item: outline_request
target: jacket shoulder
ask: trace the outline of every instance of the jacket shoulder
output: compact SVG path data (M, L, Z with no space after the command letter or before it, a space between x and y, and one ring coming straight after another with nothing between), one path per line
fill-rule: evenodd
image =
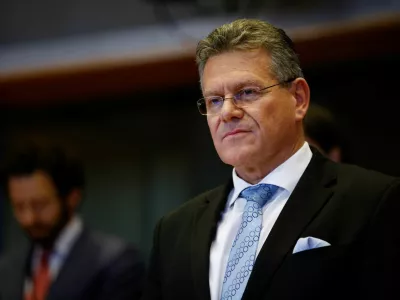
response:
M354 165L346 164L337 164L338 179L342 181L347 181L353 184L362 186L369 189L374 188L384 187L399 182L400 178L394 177L377 171L371 170Z
M172 220L177 218L181 219L183 217L188 216L196 212L200 209L207 205L209 201L211 201L217 197L222 192L226 189L227 185L228 184L224 184L202 193L189 200L174 210L164 215L163 220Z
M83 235L81 241L78 240L78 243L82 243L81 246L77 245L79 247L86 247L87 251L84 253L92 253L92 255L96 256L98 261L104 264L110 263L119 257L128 253L132 255L140 257L139 251L135 246L130 244L119 237L101 232L95 231L87 230L85 235Z

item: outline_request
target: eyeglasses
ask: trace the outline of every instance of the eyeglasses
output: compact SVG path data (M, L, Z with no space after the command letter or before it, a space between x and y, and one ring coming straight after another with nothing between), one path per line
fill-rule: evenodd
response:
M245 88L241 90L232 97L227 98L220 96L210 96L202 98L197 101L197 106L200 114L208 116L213 115L220 114L223 104L226 99L231 99L236 107L241 108L247 107L260 98L263 91L279 85L291 82L296 79L295 78L285 81L281 82L262 88L253 87Z

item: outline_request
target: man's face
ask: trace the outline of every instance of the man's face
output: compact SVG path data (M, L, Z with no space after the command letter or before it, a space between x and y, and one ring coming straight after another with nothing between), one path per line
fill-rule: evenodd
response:
M214 144L221 159L226 163L235 167L256 165L278 155L282 149L294 148L298 138L301 121L305 114L304 106L300 108L296 94L296 88L294 83L291 87L285 88L277 86L262 92L261 97L249 106L242 108L236 107L230 99L225 101L219 115L206 116ZM269 54L263 49L249 51L235 51L223 53L210 58L205 65L202 79L204 96L216 95L230 98L240 90L247 87L263 88L277 83L276 79L272 76L270 70L271 60Z
M8 184L10 200L17 221L26 232L31 240L38 243L45 244L52 243L61 229L65 224L67 219L65 206L63 206L54 184L50 177L45 172L37 171L30 175L10 177Z

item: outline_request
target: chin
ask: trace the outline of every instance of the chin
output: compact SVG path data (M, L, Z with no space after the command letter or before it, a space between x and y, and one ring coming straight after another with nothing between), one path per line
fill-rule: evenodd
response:
M47 232L41 231L34 231L27 229L25 229L25 232L28 237L33 240L38 240L47 239L49 237L50 233L48 230Z
M218 153L221 159L224 163L232 166L235 167L248 164L251 159L251 157L254 157L251 151L246 151L243 149L237 149L233 148L235 149L229 149L229 151L225 151L219 152Z
M28 236L33 243L43 245L51 244L52 240L53 240L50 236L46 236L30 235L28 233Z

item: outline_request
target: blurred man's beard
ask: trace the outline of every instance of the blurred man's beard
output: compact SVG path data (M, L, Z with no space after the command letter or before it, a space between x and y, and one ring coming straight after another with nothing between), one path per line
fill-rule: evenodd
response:
M51 249L53 246L60 233L64 228L68 222L70 218L70 217L67 210L64 206L64 204L61 210L61 213L57 221L52 228L49 228L49 231L45 236L41 237L35 237L28 231L30 230L25 230L26 234L27 234L29 239L35 244L39 244L41 246L46 249Z

